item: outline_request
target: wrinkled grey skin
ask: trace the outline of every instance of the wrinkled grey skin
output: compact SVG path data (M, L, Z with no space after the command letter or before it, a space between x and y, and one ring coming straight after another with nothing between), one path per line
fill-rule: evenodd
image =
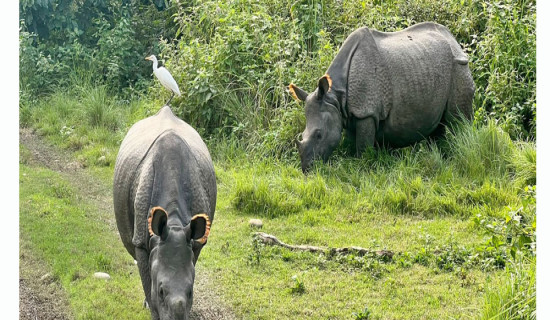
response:
M206 213L213 222L217 193L214 169L208 150L198 133L190 126L175 116L167 105L155 115L142 120L132 126L122 143L116 160L113 191L115 212L118 230L122 241L127 250L137 262L147 302L150 308L152 319L188 319L193 299L193 287L195 272L195 265L203 245L198 241L205 233L205 219L200 218L190 222L195 214ZM153 233L151 237L147 220L154 207L161 207L166 211L167 215L161 210L155 210L151 225Z
M347 130L347 136L355 140L356 154L360 155L367 148L377 145L400 147L410 145L432 135L440 133L443 126L453 119L460 117L471 119L473 113L472 102L475 87L468 65L468 59L448 29L436 23L424 22L398 32L389 33L361 28L353 32L345 41L325 75L319 81L317 89L310 94L292 84L288 87L296 98L305 102L306 127L302 135L302 141L297 141L303 172L307 172L315 159L327 160L340 141L343 129Z

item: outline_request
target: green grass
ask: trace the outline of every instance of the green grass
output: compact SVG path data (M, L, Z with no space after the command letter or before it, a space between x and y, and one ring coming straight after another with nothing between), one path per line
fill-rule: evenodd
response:
M501 251L489 252L485 248L487 236L471 218L504 219L510 210L521 205L524 186L536 183L536 150L533 142L514 142L496 123L458 126L443 139L396 150L374 150L359 158L350 157L342 145L327 164L316 163L309 175L302 175L297 156L277 158L248 152L244 143L233 138L205 139L214 159L218 188L218 204L209 242L198 263L212 276L225 300L239 316L248 319L285 319L291 317L349 319L367 307L373 319L477 318L492 303L486 301L507 294L495 291L494 284L503 282L510 272L504 269L507 259ZM138 310L147 317L141 306L142 293L137 270L116 235L116 228L106 228L105 224L112 216L98 220L93 207L79 202L77 193L63 177L49 170L30 168L25 163L21 167L21 215L22 235L52 268L68 292L77 319L106 316L126 318L125 310ZM53 143L70 150L106 186L110 186L118 147L129 127L138 120L155 112L160 103L144 100L122 105L98 90L82 90L74 96L59 92L26 109L27 123ZM388 262L371 256L332 256L324 254L301 253L262 245L252 239L253 231L248 225L249 218L260 218L265 223L262 231L275 235L286 243L336 247L351 246L391 250L397 254ZM89 277L92 272L104 270L117 278L106 286ZM98 124L89 115L104 112ZM104 111L97 110L97 102L109 105ZM21 148L21 159L32 156Z
M20 164L20 240L29 244L32 251L45 263L67 292L72 312L76 319L149 319L149 312L142 308L143 295L137 269L130 255L125 251L116 232L110 212L99 212L97 208L80 197L68 180L51 170ZM93 279L94 272L107 272L112 277L108 281Z
M409 262L424 249L448 248L449 244L458 244L472 250L484 242L483 234L474 228L467 216L453 214L441 209L442 214L434 214L435 210L402 213L392 210L393 204L372 205L378 195L397 187L406 193L409 184L394 184L391 175L384 178L388 190L373 190L365 181L356 188L352 184L336 180L339 168L326 167L305 179L298 167L282 163L264 161L237 166L216 165L219 194L216 220L213 224L209 250L201 257L201 264L212 271L221 271L217 276L222 284L222 291L245 318L272 319L285 319L297 314L299 318L326 318L345 319L367 306L372 314L383 319L475 317L484 303L484 287L503 275L502 271L482 271L480 267L468 268L461 274L459 266L453 266L449 272L437 267L436 257L429 255L427 264ZM392 262L386 263L371 259L330 257L325 255L292 252L286 249L266 247L254 243L248 222L249 218L262 218L264 223L263 231L277 236L286 243L338 247L353 245L375 249L386 249L406 254ZM460 212L485 211L494 213L504 210L505 205L515 201L514 189L485 183L470 191L447 189L448 197L458 198L455 192L462 192L473 200L459 202ZM298 295L292 293L295 286L294 274L303 282L304 292ZM429 188L420 179L414 178L418 188ZM425 196L434 204L438 196L434 194ZM504 199L492 196L499 193L505 194ZM372 177L365 173L364 181ZM399 263L399 259L404 260L404 267Z
M505 279L486 294L485 303L481 319L504 320L529 319L536 319L536 292L535 288L536 280L536 258L530 261L526 259L517 263L510 268L507 279Z

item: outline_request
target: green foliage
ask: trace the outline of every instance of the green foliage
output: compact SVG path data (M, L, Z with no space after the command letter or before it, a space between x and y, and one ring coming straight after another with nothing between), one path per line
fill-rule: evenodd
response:
M358 312L355 312L351 315L353 316L355 320L373 320L371 312L368 307L365 307L362 311Z
M535 208L536 202L535 198L536 194L536 187L526 186L522 198L521 205L516 209L510 208L504 219L498 219L490 217L483 217L479 215L472 218L475 225L485 230L490 239L486 242L489 249L498 249L502 246L509 252L511 260L515 260L518 255L526 255L531 256L535 254L536 248L536 223Z
M483 1L446 0L442 3L423 0L397 0L389 2L347 1L341 4L330 1L264 1L250 0L235 2L204 0L188 3L173 2L166 6L162 2L116 0L112 1L88 0L73 4L66 0L26 1L20 3L22 26L20 33L21 85L22 105L38 94L51 93L54 87L70 85L71 74L83 69L88 70L94 80L127 97L144 92L152 80L150 66L142 57L155 52L170 70L180 85L184 97L172 101L177 113L204 134L219 137L233 137L244 141L248 152L291 159L296 156L295 140L305 123L302 107L288 95L286 88L291 81L310 91L314 89L318 79L328 67L343 41L356 28L365 26L384 31L396 31L422 21L434 21L447 26L469 54L472 72L477 87L474 104L477 122L486 122L493 118L514 139L535 136L536 103L535 2L503 0ZM160 97L169 93L155 80L152 93ZM26 122L26 109L22 108L22 123Z
M214 0L202 0L190 5L177 4L178 41L163 41L163 57L182 87L185 98L174 101L179 114L207 134L235 135L240 139L244 139L249 152L279 157L295 157L294 139L304 126L303 112L299 103L292 101L285 89L292 81L310 91L315 88L316 81L326 70L345 38L356 28L366 26L385 31L397 31L422 21L435 21L447 26L470 55L471 66L477 88L474 104L477 121L485 122L495 118L513 138L534 137L535 93L535 5L529 1L464 1L446 0L443 4L425 0L381 2L349 1L339 4L330 1L266 2L251 0L230 3Z
M509 254L506 263L507 272L510 277L504 285L494 289L487 294L485 308L482 315L482 319L536 319L536 224L535 207L536 187L529 186L524 188L521 204L517 209L510 209L504 219L484 218L477 216L473 218L474 223L485 231L489 238L486 243L486 251L504 250Z
M293 282L293 286L290 288L290 292L293 294L304 294L306 291L305 285L303 281L297 275L293 275L291 278Z
M508 277L503 284L498 284L487 293L485 297L485 304L480 319L487 320L491 319L506 320L536 320L536 258L528 259L521 259L516 263L507 268Z
M265 245L258 239L254 237L252 240L252 248L248 256L248 261L250 265L259 266L261 261L262 251Z
M485 31L473 33L471 45L472 55L478 59L472 65L472 71L477 88L474 104L480 110L479 114L485 114L483 120L491 119L499 119L503 127L513 137L535 137L536 109L536 1L499 0L483 3L483 14L487 21Z
M78 2L63 0L49 0L39 1L27 0L20 2L20 61L21 91L28 91L33 95L49 93L55 88L69 86L73 76L83 72L91 74L92 80L108 86L113 93L121 93L126 96L132 95L136 90L143 92L151 78L151 66L142 59L152 51L158 51L160 37L173 37L175 30L170 16L173 12L168 7L160 11L149 1L134 0L130 1L114 0L110 1L98 0L87 0Z

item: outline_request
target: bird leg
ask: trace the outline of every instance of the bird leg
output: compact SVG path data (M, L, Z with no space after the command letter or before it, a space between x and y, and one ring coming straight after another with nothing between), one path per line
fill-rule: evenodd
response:
M166 105L169 105L170 101L171 101L175 94L174 92L168 101L167 101Z

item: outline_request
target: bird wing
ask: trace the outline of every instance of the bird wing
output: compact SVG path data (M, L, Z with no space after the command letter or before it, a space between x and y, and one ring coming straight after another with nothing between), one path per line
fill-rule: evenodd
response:
M161 67L154 71L155 76L158 78L162 85L168 89L173 92L178 96L181 96L178 86L176 82L170 73L166 68L162 67Z

